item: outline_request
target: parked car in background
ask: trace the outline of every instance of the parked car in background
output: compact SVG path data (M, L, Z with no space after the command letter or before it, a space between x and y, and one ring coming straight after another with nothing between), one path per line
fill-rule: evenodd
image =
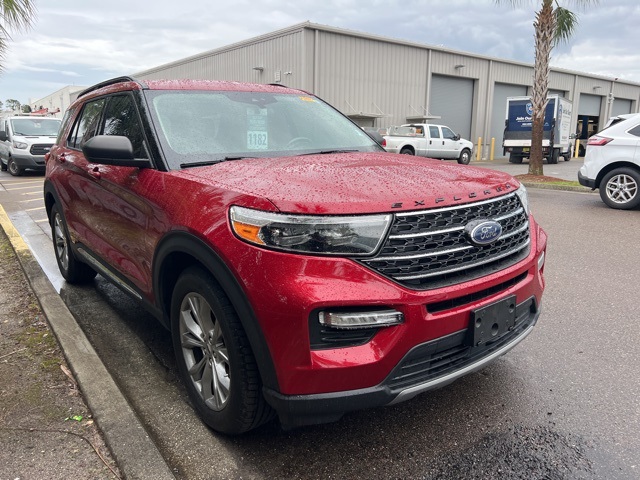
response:
M426 157L438 159L455 159L461 164L469 164L473 149L473 143L462 138L447 126L430 124L406 124L399 127L390 127L388 134L384 136L383 146L388 152Z
M158 81L121 78L99 84L82 92L66 113L61 132L47 159L44 195L58 267L70 283L91 282L98 272L152 312L171 331L178 373L196 410L207 424L220 432L239 434L261 425L277 414L285 428L334 421L350 410L395 404L447 384L494 361L520 343L532 331L538 319L543 292L547 236L529 212L526 188L506 173L387 153L339 111L309 93L281 86L195 80Z
M598 189L603 202L611 208L620 209L631 209L640 205L640 113L609 121L610 126L589 138L583 166L579 169L578 178L580 184L594 189Z
M24 115L5 117L0 120L0 164L2 171L8 170L11 175L19 176L27 169L44 172L45 168L45 154L48 153L54 142L61 124L61 119L41 116Z

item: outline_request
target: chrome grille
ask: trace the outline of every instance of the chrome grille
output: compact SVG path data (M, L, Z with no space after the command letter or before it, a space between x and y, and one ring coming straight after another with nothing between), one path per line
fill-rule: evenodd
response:
M387 242L376 257L359 260L369 267L405 286L416 289L430 289L463 282L503 269L528 256L530 240L528 217L515 192L498 198L456 206L413 212L396 213ZM488 219L499 222L502 227L502 234L496 242L482 246L471 244L463 230L470 221Z

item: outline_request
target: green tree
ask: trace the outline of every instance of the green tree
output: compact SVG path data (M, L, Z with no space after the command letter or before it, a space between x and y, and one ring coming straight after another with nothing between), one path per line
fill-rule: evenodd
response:
M29 28L35 18L35 6L31 0L0 0L0 60L4 59L8 46L8 42L11 38L11 31L23 31ZM0 71L3 69L0 63Z
M6 105L9 110L14 111L20 111L21 107L21 103L17 100L13 99L7 99L6 101Z
M547 103L548 85L550 66L550 57L552 49L560 43L567 42L573 34L578 23L576 14L560 5L558 0L495 0L498 5L507 2L515 7L531 3L540 4L540 9L535 13L534 27L535 49L534 78L531 103L533 108L532 135L529 168L528 173L534 175L543 175L543 163L542 146L545 108ZM569 0L565 2L584 8L597 4L598 0Z
M21 107L21 111L24 113L31 113L32 111L31 106L27 104L23 104Z

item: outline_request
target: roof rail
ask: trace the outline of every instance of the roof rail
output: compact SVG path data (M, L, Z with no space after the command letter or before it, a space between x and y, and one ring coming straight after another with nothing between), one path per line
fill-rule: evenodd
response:
M91 92L99 89L103 87L118 83L125 82L134 82L139 84L142 88L146 88L146 85L141 81L132 77L126 76L121 76L101 82L90 87L84 90L79 94L77 98L79 98Z

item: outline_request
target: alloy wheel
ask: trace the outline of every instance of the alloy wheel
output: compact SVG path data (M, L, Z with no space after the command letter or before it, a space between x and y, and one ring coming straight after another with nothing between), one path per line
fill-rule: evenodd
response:
M60 214L56 213L54 220L54 244L56 257L57 257L64 270L69 270L69 252L63 225Z
M180 337L183 358L192 383L202 399L212 410L219 411L223 409L228 402L231 384L229 356L224 337L219 322L215 317L211 307L204 297L197 293L193 292L186 295L181 304L179 321Z
M606 191L607 195L611 201L617 204L626 204L633 200L638 194L638 184L632 176L625 174L619 174L611 177L606 185Z

